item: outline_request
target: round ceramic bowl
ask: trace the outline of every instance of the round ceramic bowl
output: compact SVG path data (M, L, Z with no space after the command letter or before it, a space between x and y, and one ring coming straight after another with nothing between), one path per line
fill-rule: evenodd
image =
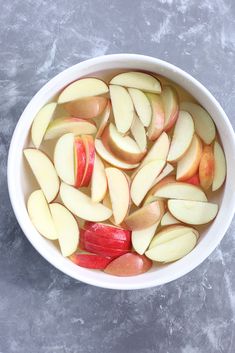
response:
M140 289L164 284L181 277L200 265L211 253L220 242L227 230L234 214L235 204L234 182L235 178L235 136L228 118L220 105L207 89L194 78L179 68L168 63L152 57L132 54L114 54L88 60L75 65L62 72L52 79L34 96L25 109L20 118L14 132L10 147L8 161L8 184L11 203L17 219L25 235L37 251L56 268L68 275L82 282L101 287L115 289ZM22 151L27 144L30 127L34 117L41 107L66 85L80 77L104 70L114 70L117 69L132 69L149 71L164 76L178 84L191 94L210 114L213 118L219 132L225 153L227 164L227 177L225 185L222 189L217 198L220 204L219 212L216 218L206 230L202 231L199 242L195 249L182 259L168 265L159 267L154 267L148 272L138 276L130 277L114 277L99 271L82 268L73 263L68 259L63 257L55 245L40 235L34 227L29 218L26 207L26 201L28 194L27 182L28 178Z

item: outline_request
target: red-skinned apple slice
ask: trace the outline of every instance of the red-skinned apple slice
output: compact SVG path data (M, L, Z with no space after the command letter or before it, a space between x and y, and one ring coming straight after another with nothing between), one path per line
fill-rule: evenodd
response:
M45 140L49 140L51 139L58 138L63 135L67 133L73 133L74 135L91 134L95 134L97 130L95 123L93 121L89 121L84 119L73 117L62 117L51 121L44 137Z
M146 93L147 97L148 98L151 105L152 111L151 121L148 128L148 137L150 141L155 141L161 134L164 128L165 118L165 114L163 104L161 97L161 96L154 94L150 93Z
M184 111L180 111L179 116L175 125L175 126L169 152L167 159L167 161L171 162L175 162L179 160L186 152L190 146L191 143L193 138L194 132L194 124L193 120L191 116L188 112Z
M203 147L202 146L201 140L194 134L191 144L189 148L183 157L179 160L177 164L176 179L179 181L184 181L190 178L197 172L201 158L202 154Z
M75 164L74 162L75 168L75 185L78 189L81 186L83 178L85 172L86 162L86 153L84 144L82 139L80 136L76 136L74 142L74 148Z
M97 234L102 237L115 239L130 242L131 237L131 233L129 230L123 229L119 227L108 224L102 223L97 223L86 221L84 225L84 229L88 230Z
M175 123L178 117L179 111L178 96L174 88L170 86L165 86L162 91L161 96L163 103L163 104L165 115L164 130L167 131L171 129Z
M201 185L200 184L199 174L197 173L190 178L184 181L187 183L197 186Z
M94 253L98 255L106 256L114 258L118 257L130 251L128 250L120 249L103 246L92 243L89 242L85 240L83 243L84 250Z
M24 154L36 179L46 198L47 202L53 201L56 197L59 191L60 184L59 179L54 166L50 159L41 151L33 148L29 148L24 150Z
M62 181L63 181L70 185L75 185L75 166L74 143L74 136L71 132L60 137L55 146L54 153L54 163L57 173Z
M109 99L107 103L107 104L102 114L100 115L99 120L100 121L99 124L98 129L96 134L96 138L99 138L102 134L104 130L107 125L110 118L111 108L111 103Z
M166 212L162 218L161 221L161 226L167 226L177 224L181 222L176 219L176 218L172 216L170 212Z
M222 148L218 142L216 141L215 140L213 152L214 154L214 163L215 161L214 170L214 176L212 186L212 191L216 191L217 190L223 185L226 175L226 161L224 153Z
M87 187L89 184L91 179L94 166L95 156L95 149L93 137L88 135L83 135L82 138L83 143L84 143L86 154L86 163L85 170L83 178L81 185L85 187Z
M131 243L130 241L115 239L111 237L113 236L108 237L104 237L97 233L87 230L81 229L81 233L80 234L81 238L85 243L88 242L94 244L99 245L105 248L110 248L108 247L115 249L130 250L131 248Z
M140 90L135 88L129 88L128 91L131 97L136 111L138 116L139 116L141 123L142 121L143 126L149 126L150 122L151 122L152 112L151 106L149 101L145 94Z
M86 254L76 253L72 255L71 254L70 258L72 262L81 267L92 269L98 269L102 270L106 268L108 264L112 261L112 258L94 254Z
M100 115L104 110L107 104L108 99L106 97L98 96L93 96L95 97L90 97L77 100L70 102L64 104L64 107L67 112L73 116L78 117L85 119L89 119L94 118Z
M123 86L125 87L136 88L146 92L159 93L161 92L161 85L157 78L151 75L142 72L138 72L132 71L131 72L127 72L121 73L115 76L110 82L110 84Z
M204 190L208 190L212 184L213 182L214 176L214 172L215 164L212 146L204 146L199 166L199 174L200 184Z
M131 127L131 132L141 152L145 152L147 147L147 141L146 134L144 126L140 120L137 115L135 115Z
M130 253L123 255L109 263L107 267L105 268L104 272L111 275L116 276L128 277L129 276L134 276L142 274L148 271L152 266L152 262L143 255L141 255L133 253Z
M91 181L91 197L93 202L99 202L103 200L105 196L107 189L107 180L105 172L104 164L103 163L97 154L96 153L93 171Z
M141 230L132 231L132 243L133 247L138 254L143 255L147 249L152 239L159 224L159 221L148 228Z
M104 94L108 92L108 87L105 82L99 79L95 78L83 78L73 82L63 89L63 90L59 96L58 101L59 105L60 104L80 99L88 97L96 96Z
M160 187L159 187L157 191L155 191L153 195L159 198L174 199L188 200L195 201L207 201L207 198L204 192L198 187L187 183L181 182L171 182Z

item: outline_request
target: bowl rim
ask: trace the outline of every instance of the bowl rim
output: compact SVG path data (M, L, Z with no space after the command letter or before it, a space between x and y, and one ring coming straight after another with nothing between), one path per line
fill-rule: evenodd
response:
M94 285L102 288L127 290L148 288L168 283L185 275L201 264L214 250L219 244L229 227L235 212L235 193L231 197L230 203L232 207L229 207L226 219L223 219L223 225L219 235L215 241L207 246L207 248L203 254L189 264L187 268L182 268L176 273L164 277L164 280L160 281L149 280L135 281L138 283L126 283L124 284L116 283L114 275L109 282L104 282L100 279L89 278L89 276L78 273L74 274L69 268L65 268L41 248L38 245L36 241L31 234L24 221L17 203L14 190L15 186L14 171L14 162L15 142L18 138L20 130L20 122L27 117L27 113L30 107L33 106L43 91L47 90L58 82L70 72L84 68L92 64L101 64L105 62L113 62L123 60L136 60L143 63L149 62L151 64L155 64L169 71L176 72L185 80L193 85L207 97L223 118L223 122L229 131L232 144L230 149L235 152L235 135L231 124L225 112L218 102L205 86L185 71L174 65L160 59L145 55L123 53L115 54L105 55L89 59L76 64L66 69L55 76L51 79L32 97L22 113L17 123L14 131L12 137L8 153L7 176L8 188L11 204L17 220L24 234L38 252L50 263L60 271L75 279L91 285ZM138 279L139 275L134 277Z

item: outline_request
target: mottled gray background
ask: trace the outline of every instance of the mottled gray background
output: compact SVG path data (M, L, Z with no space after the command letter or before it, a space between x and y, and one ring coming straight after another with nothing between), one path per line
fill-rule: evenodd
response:
M223 106L234 126L235 88L234 58L235 52L235 0L159 0L155 1L113 0L0 0L0 88L0 294L0 353L144 353L231 353L235 351L235 241L233 224L218 249L197 269L188 275L168 285L147 290L131 291L115 291L100 289L76 282L56 270L35 251L26 239L16 221L9 202L6 179L6 165L8 148L15 125L23 109L37 90L53 76L69 66L88 58L104 54L122 52L147 54L164 59L186 70L206 85Z

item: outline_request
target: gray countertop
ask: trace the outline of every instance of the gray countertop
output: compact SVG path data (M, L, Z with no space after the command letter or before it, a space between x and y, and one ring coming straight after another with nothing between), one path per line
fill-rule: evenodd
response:
M231 0L153 0L146 1L122 0L34 0L1 0L0 23L0 80L1 84L0 105L0 262L0 353L127 353L131 352L140 353L231 353L235 351L235 243L233 223L220 245L204 263L188 275L167 285L151 289L135 291L115 291L96 288L76 281L62 274L45 261L28 242L17 223L9 202L6 178L7 154L12 133L21 113L28 102L41 86L56 74L69 66L88 58L104 54L124 52L145 54L164 59L186 70L203 83L217 98L225 110L234 126L235 88L235 2Z

